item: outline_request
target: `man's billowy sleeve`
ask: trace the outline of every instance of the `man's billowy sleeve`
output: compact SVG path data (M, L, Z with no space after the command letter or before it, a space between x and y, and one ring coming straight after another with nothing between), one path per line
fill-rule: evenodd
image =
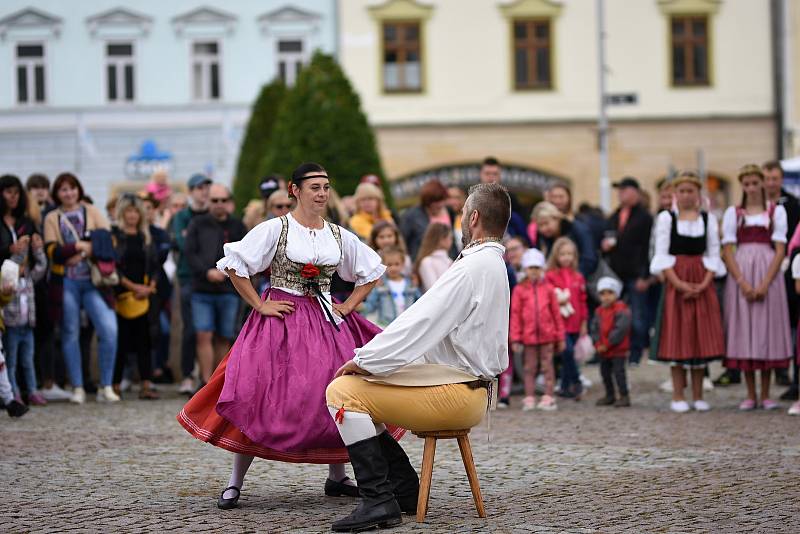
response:
M472 313L477 304L471 280L466 270L456 264L443 275L418 301L405 311L381 333L363 347L356 350L354 361L358 366L374 375L387 375L417 360L436 346Z

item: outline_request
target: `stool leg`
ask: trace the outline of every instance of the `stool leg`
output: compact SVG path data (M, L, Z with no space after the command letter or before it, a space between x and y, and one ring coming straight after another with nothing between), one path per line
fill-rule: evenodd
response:
M432 476L436 445L437 438L432 437L426 437L425 440L423 455L423 460L417 508L417 522L424 522L426 516L428 505Z
M484 518L486 517L483 501L481 493L476 469L474 463L470 442L468 436L463 436L457 438L463 462L469 481L474 500L479 517Z

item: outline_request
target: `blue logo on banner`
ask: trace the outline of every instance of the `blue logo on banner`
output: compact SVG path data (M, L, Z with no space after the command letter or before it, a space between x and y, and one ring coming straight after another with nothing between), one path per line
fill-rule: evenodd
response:
M173 157L171 153L159 149L155 141L150 138L142 142L138 153L131 155L128 159L125 165L125 173L128 178L144 180L149 179L155 170L162 169L170 173L173 171Z

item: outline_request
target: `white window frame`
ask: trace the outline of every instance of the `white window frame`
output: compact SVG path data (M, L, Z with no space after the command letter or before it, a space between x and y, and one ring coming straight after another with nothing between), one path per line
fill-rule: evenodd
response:
M192 100L196 102L218 102L223 100L223 87L222 40L218 38L197 38L190 41L190 75ZM213 43L217 45L217 51L216 55L202 54L195 53L195 44ZM216 98L211 97L211 66L215 61L217 65L218 87L218 94ZM200 95L196 94L195 65L199 63L201 66L201 74Z
M103 78L105 83L106 100L109 104L120 105L132 104L136 102L138 91L137 82L138 78L136 70L136 42L132 40L114 40L104 42L105 65ZM127 57L121 56L109 56L107 47L112 45L129 45L133 48L131 55ZM124 70L129 64L132 68L133 76L133 95L132 99L127 99L125 94L125 81ZM108 66L116 66L117 95L117 99L112 99L109 92Z
M308 64L309 57L307 36L293 35L277 35L274 40L274 47L276 62L276 73L279 78L281 75L280 67L283 62L286 66L286 75L283 81L287 87L291 87L296 83L296 79L299 72L294 68L299 61L302 67ZM280 42L299 41L301 44L301 52L280 52Z
M14 73L12 79L14 84L15 98L15 102L17 106L27 107L32 106L41 106L47 104L49 91L48 86L47 51L47 45L45 41L16 41L14 44ZM26 71L26 79L28 91L28 99L23 102L19 100L18 77L18 71L19 67L25 67ZM42 46L42 56L39 58L20 58L18 55L18 46ZM44 77L43 83L44 99L40 102L36 101L35 66L41 66L43 71Z

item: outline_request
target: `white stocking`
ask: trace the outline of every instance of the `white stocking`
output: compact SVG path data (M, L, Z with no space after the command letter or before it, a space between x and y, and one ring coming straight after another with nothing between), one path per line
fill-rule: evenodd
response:
M334 420L345 445L350 445L357 442L377 436L377 429L371 418L368 414L358 412L344 411L341 422L336 420L339 409L329 406L329 411Z
M342 482L348 485L355 486L357 485L355 481L351 479L343 480L347 477L344 464L329 464L329 473L328 478L334 481L338 482Z
M228 487L236 487L242 489L244 478L254 458L253 456L243 455L245 454L234 453L234 459L232 472L228 483ZM233 490L228 490L223 494L223 498L228 499L235 497L237 493Z

